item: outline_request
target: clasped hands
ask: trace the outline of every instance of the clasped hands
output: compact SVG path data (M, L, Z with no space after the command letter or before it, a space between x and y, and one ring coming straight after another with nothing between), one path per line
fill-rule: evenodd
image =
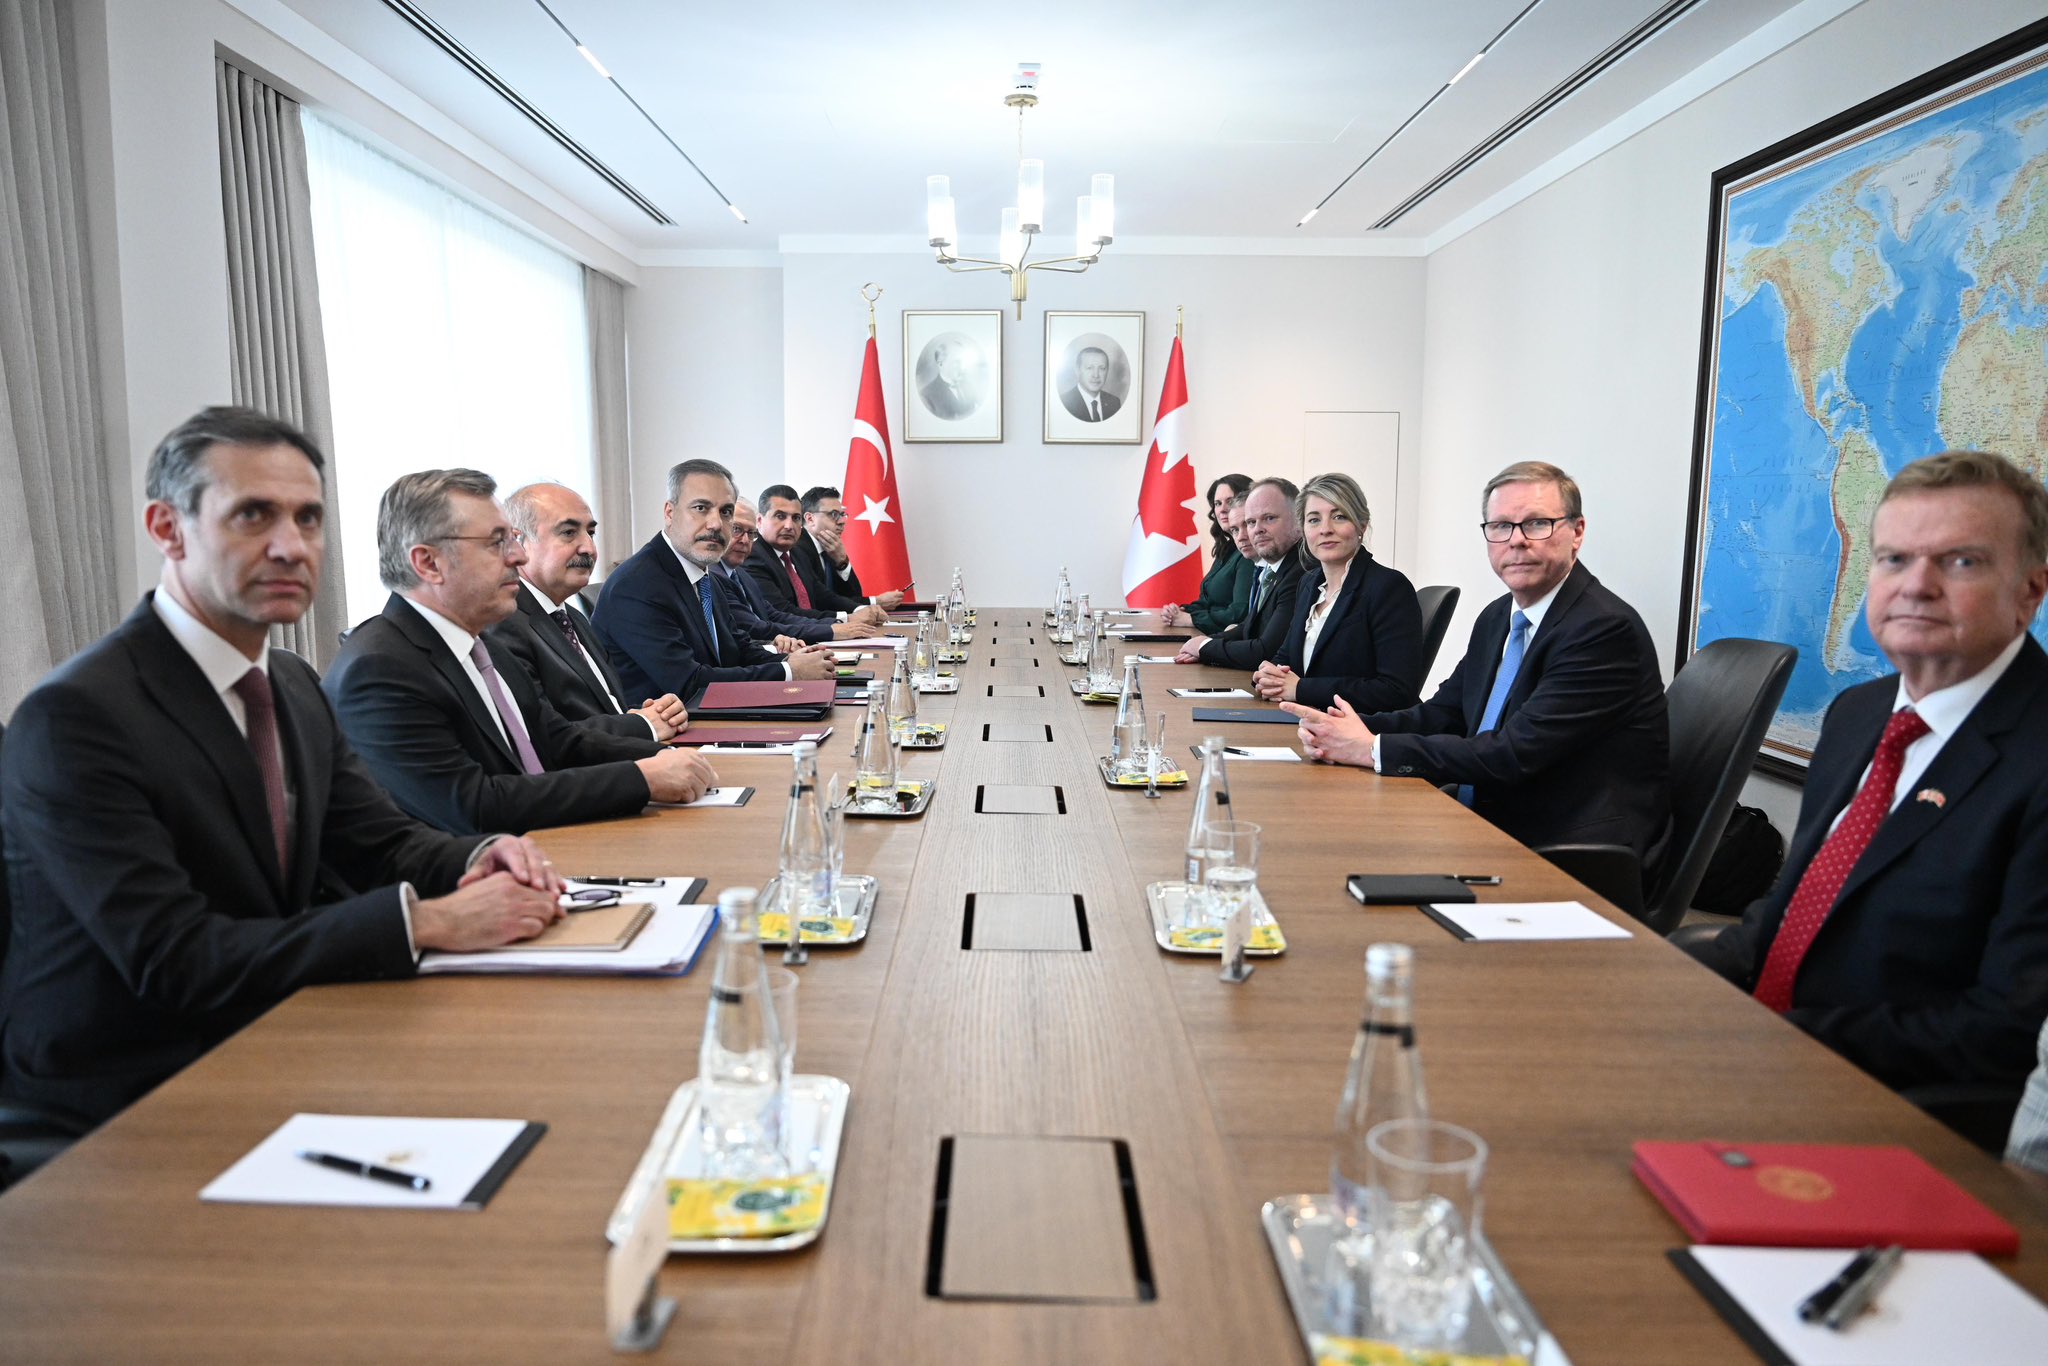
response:
M1291 701L1283 701L1280 708L1300 720L1298 736L1305 753L1310 759L1372 768L1375 737L1352 707L1339 695L1328 712Z
M531 938L564 915L558 901L564 884L538 845L524 836L503 836L480 849L449 895L416 901L411 915L414 944L418 950L477 951Z
M687 710L677 695L671 693L658 698L649 699L632 711L647 720L654 731L654 739L665 742L688 728L689 720Z

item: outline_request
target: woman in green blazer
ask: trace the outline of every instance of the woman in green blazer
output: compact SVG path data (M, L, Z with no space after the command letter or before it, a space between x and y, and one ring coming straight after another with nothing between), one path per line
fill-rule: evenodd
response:
M1198 598L1188 605L1169 605L1161 615L1166 625L1176 625L1184 612L1197 631L1213 635L1246 616L1251 587L1256 577L1256 567L1237 551L1231 528L1235 513L1233 504L1247 493L1252 482L1246 475L1231 472L1211 482L1206 498L1210 507L1212 546L1211 564L1203 580Z

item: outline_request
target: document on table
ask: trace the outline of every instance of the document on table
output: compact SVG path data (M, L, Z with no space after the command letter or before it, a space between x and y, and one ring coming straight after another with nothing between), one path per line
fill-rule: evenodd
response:
M626 948L606 951L562 950L545 954L471 953L427 952L420 958L419 975L556 974L683 975L690 971L717 920L715 905L684 905L681 899L700 883L692 877L667 877L660 886L619 888L627 899L653 903L653 915Z
M1227 760L1259 762L1304 762L1304 756L1298 751L1286 746L1226 746L1222 749Z
M895 649L907 648L911 642L910 637L888 636L841 640L832 642L836 651L871 650L885 647Z
M1426 904L1421 909L1461 940L1520 940L1525 941L1633 938L1630 931L1609 921L1579 902L1538 903Z
M695 800L684 803L655 803L655 805L670 805L682 808L694 809L716 807L736 807L744 805L754 793L755 788L739 786L712 787ZM707 746L708 750L716 746Z
M1171 655L1135 655L1126 658L1134 658L1139 664L1158 665L1177 664L1177 656Z
M297 1113L203 1189L199 1198L208 1202L478 1210L486 1204L510 1172L546 1132L546 1124L500 1119L395 1117ZM299 1156L302 1151L326 1154L429 1180L426 1190L323 1166Z
M1675 1265L1764 1361L1799 1366L1887 1366L1891 1363L1968 1362L1973 1366L2023 1366L2040 1361L2048 1338L2048 1309L1974 1253L1908 1251L1869 1309L1840 1332L1797 1318L1798 1304L1833 1277L1855 1254L1857 1249L1835 1249L1696 1246L1670 1254Z
M1192 698L1252 698L1256 695L1248 690L1237 688L1170 687L1168 691L1172 696L1185 699Z

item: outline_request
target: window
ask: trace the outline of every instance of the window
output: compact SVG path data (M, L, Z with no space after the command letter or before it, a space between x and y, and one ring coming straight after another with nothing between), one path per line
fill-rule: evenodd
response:
M583 282L580 264L308 112L304 117L316 255L335 435L330 488L345 541L346 606L351 624L379 612L386 595L377 574L376 510L383 491L399 475L421 469L466 466L490 473L505 493L534 480L559 480L595 498L591 381Z

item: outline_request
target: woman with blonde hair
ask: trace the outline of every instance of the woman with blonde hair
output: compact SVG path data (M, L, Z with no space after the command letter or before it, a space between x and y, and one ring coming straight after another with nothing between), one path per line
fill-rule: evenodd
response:
M1377 561L1363 545L1371 521L1365 494L1353 478L1341 473L1324 473L1305 483L1294 505L1303 531L1300 551L1306 566L1291 627L1277 658L1259 665L1252 686L1266 701L1292 701L1326 710L1339 695L1360 713L1397 710L1417 704L1425 670L1422 618L1413 585L1403 573Z

